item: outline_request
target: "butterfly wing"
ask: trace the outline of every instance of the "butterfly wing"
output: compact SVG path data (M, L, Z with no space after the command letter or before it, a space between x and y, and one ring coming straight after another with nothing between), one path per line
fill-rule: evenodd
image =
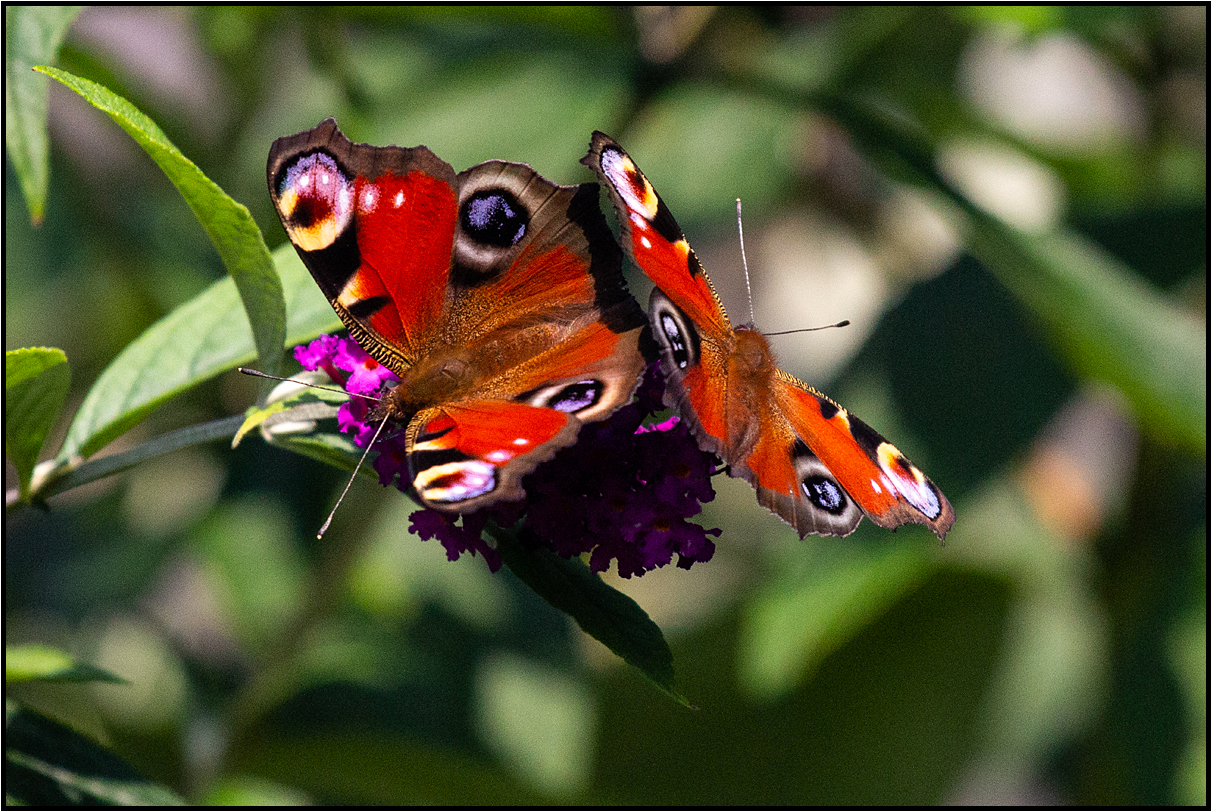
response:
M640 348L646 318L626 289L621 270L621 254L600 211L598 185L558 186L521 164L490 161L459 174L459 215L452 261L449 311L444 323L459 336L457 359L464 370L474 370L461 397L440 405L440 415L421 414L414 422L416 442L409 448L409 467L418 496L427 504L449 510L469 511L494 501L522 497L521 479L560 448L573 443L583 423L604 419L630 400L647 361Z
M458 210L457 180L453 168L425 148L375 147L348 141L331 117L312 130L276 140L271 148L267 169L270 194L285 229L311 274L357 342L374 358L399 374L423 355L438 333L444 310Z
M469 511L498 500L522 499L521 479L563 447L574 443L582 424L603 419L630 400L646 362L639 348L643 328L639 327L618 334L604 321L592 321L577 329L563 341L485 383L473 396L421 412L410 425L407 437L407 462L417 495L426 505L446 510Z
M702 447L728 460L734 444L730 439L727 369L734 332L717 293L669 209L634 162L614 139L595 131L583 163L595 171L603 181L615 207L621 230L621 241L636 264L655 285L649 304L649 318L663 355L662 366L666 380L666 401L686 420ZM737 409L730 410L736 425Z
M601 132L594 132L588 155L581 161L599 175L605 183L619 217L622 241L636 263L659 289L665 293L703 333L722 337L731 331L731 325L720 300L696 255L667 207L643 174L627 154L613 139Z
M794 526L801 537L807 534L845 535L854 530L863 514L882 527L893 528L910 523L924 524L941 539L945 536L955 519L953 508L938 488L893 445L857 417L793 377L779 370L771 390L775 407L763 420L764 431L739 470L758 490L758 500Z

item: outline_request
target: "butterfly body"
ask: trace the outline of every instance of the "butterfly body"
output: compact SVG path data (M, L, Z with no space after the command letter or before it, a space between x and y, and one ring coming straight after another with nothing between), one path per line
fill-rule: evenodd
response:
M585 164L596 171L608 188L621 224L621 239L633 260L655 285L649 304L649 322L659 345L666 386L666 403L688 423L702 449L718 454L733 475L743 478L756 488L758 501L792 525L799 534L848 535L864 516L889 529L908 523L924 524L942 538L954 521L954 510L938 488L882 436L824 395L779 368L767 338L751 325L733 327L704 269L664 202L626 152L611 137L595 132Z
M310 272L359 346L400 378L372 414L405 422L405 447L413 488L424 504L448 511L466 512L499 501L522 498L521 477L575 439L582 424L603 418L630 400L646 362L639 348L644 318L623 284L620 253L599 209L597 184L559 187L524 165L490 160L458 174L426 148L377 147L349 142L330 118L314 129L275 141L266 170L271 196L288 234Z

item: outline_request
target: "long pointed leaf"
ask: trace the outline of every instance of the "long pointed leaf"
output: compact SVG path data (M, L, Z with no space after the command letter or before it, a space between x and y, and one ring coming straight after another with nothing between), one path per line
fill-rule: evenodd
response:
M158 806L181 805L185 802L168 788L145 778L104 747L61 724L6 699L5 742L5 803L47 808L74 806Z
M57 682L93 682L126 683L123 679L103 669L75 659L59 649L37 644L5 646L5 684L34 681Z
M203 227L235 282L250 322L261 365L266 371L276 372L282 359L286 325L286 314L282 288L260 231L247 208L233 200L175 147L155 123L127 101L100 85L51 67L40 66L36 69L54 78L78 93L96 107L111 116L157 163L180 192Z
M867 154L916 183L925 184L946 195L967 216L966 245L1043 323L1052 341L1077 374L1110 382L1125 394L1142 420L1143 428L1164 440L1206 455L1207 371L1206 325L1171 302L1131 270L1100 249L1063 230L1032 236L1018 231L980 209L956 189L937 169L936 152L926 136L883 112L838 98L825 98L821 105L842 121Z
M503 561L517 577L555 608L571 616L584 631L638 670L663 692L680 704L690 707L688 700L675 689L672 654L659 628L633 599L607 585L578 558L564 559L549 550L528 549L507 532L490 526L489 531L496 541Z
M1082 374L1112 383L1127 396L1148 431L1166 442L1186 447L1195 454L1207 454L1207 359L1206 326L1165 299L1145 281L1097 247L1067 233L1028 235L1015 231L990 215L970 211L972 226L967 242L971 251L1041 318L1071 366Z
M241 422L241 416L234 416L204 423L192 425L160 435L125 451L90 460L60 475L51 477L51 471L41 477L37 471L35 484L40 498L46 498L55 493L71 489L120 472L149 459L176 451L182 448L233 436Z

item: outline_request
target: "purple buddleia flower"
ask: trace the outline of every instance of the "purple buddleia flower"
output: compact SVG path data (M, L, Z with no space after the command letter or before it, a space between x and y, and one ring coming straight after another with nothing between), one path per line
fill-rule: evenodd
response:
M426 509L414 512L410 517L409 530L423 540L436 538L446 550L448 560L457 560L463 552L478 553L483 557L492 573L500 569L502 563L499 552L487 544L481 536L488 517L480 513L462 516L462 527L454 523L458 516L446 514L433 510Z
M403 432L385 437L381 436L376 449L377 455L372 464L379 476L380 485L390 486L398 474L407 472L406 446ZM355 442L362 447L370 438L362 439L362 431L355 438ZM373 435L373 427L366 426L371 429Z
M341 339L331 335L323 335L308 344L295 347L294 356L297 362L306 370L313 371L327 365L331 365Z
M621 408L604 421L584 425L575 445L559 450L554 457L524 478L525 501L495 505L461 518L425 507L411 514L410 529L425 540L437 538L452 561L465 552L482 555L493 572L501 566L500 554L484 540L482 532L489 518L502 527L518 526L518 537L529 544L547 547L565 558L588 553L591 571L604 572L614 561L619 575L629 578L675 562L683 568L712 559L715 547L709 536L719 537L720 529L707 530L687 520L701 512L701 504L715 498L710 478L717 471L715 455L702 451L684 424L674 417L643 426L645 416L662 411L663 380L655 364L649 368L633 402ZM368 357L351 339L322 338L296 351L296 359L327 370L354 394L372 395L396 377ZM384 486L394 481L404 493L412 491L402 434L379 436L373 464ZM354 431L356 444L365 447L378 425L366 424L368 401L354 396L338 415L341 431Z
M397 375L371 358L353 339L324 335L307 344L295 348L294 356L303 368L309 370L323 369L333 380L353 395L375 396L382 393L385 387L398 381ZM373 406L373 400L354 396L338 408L338 427L340 431L354 434L354 444L364 448L373 437L378 426L365 422ZM380 469L380 480L387 485L391 479Z
M350 373L349 379L344 384L346 390L354 394L372 394L378 391L384 383L394 383L399 380L392 371L371 357L351 338L340 341L334 355L333 363L337 368Z

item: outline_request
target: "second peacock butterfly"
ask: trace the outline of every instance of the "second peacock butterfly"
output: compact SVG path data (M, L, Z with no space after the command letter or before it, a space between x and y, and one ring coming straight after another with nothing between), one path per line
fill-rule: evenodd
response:
M522 164L490 160L458 173L426 148L377 147L348 141L331 117L314 129L274 141L268 157L267 179L274 206L300 257L354 339L377 361L400 377L372 415L404 422L408 468L415 494L424 505L452 512L468 512L493 503L523 498L522 477L576 439L582 424L603 419L631 399L646 363L640 344L646 318L623 284L621 253L600 210L597 183L561 187Z
M890 442L832 400L777 367L768 339L750 323L733 328L707 275L664 202L627 153L609 136L595 131L585 162L608 187L621 225L621 239L636 264L655 285L649 303L649 319L661 352L661 364L666 382L666 403L688 423L701 447L723 459L732 475L744 478L756 488L758 501L793 526L801 538L808 534L848 535L864 517L887 529L910 523L924 524L942 540L955 520L953 508L939 489Z

